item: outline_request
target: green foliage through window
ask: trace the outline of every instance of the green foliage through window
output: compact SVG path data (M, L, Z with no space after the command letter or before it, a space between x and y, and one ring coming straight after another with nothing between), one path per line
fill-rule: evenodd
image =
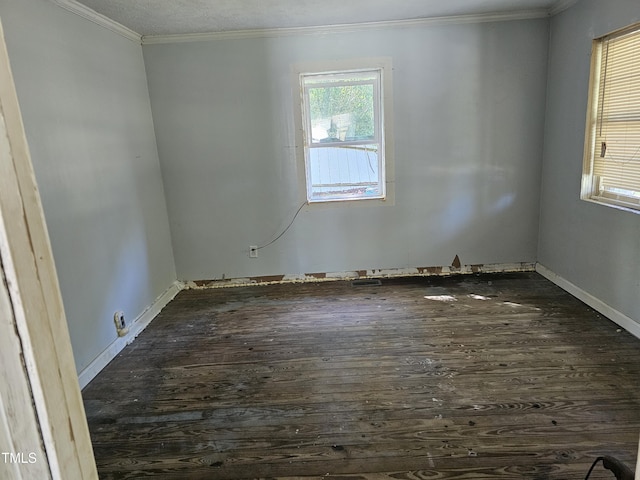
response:
M374 87L370 84L356 85L317 87L309 88L309 99L312 127L314 135L319 134L316 138L322 141L322 130L326 130L326 140L360 140L371 139L375 137L374 116Z

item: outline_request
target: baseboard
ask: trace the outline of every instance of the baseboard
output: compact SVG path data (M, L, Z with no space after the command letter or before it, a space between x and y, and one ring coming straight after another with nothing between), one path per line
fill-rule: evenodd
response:
M640 339L640 324L634 320L572 283L541 264L536 263L536 271L543 276L558 286L583 302L615 323L636 337Z
M115 340L85 368L78 375L81 390L121 351L137 337L172 299L185 287L180 281L176 281L166 290L129 325L129 333L123 337L119 337Z
M439 266L404 268L358 270L351 271L319 273L289 274L221 279L185 281L184 289L193 289L221 288L246 285L314 282L344 280L351 280L369 278L387 278L413 276L445 276L467 274L520 272L535 271L535 262L519 262L517 263L477 264L456 266Z

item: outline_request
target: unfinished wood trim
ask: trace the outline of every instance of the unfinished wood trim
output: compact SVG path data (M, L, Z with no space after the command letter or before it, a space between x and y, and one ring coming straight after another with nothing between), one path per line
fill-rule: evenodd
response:
M0 336L0 452L15 455L7 461L4 457L0 458L0 477L7 480L52 479L47 460L30 389L28 375L22 359L23 351L16 327L15 317L3 270L0 273L0 328L2 332ZM9 157L10 151L3 118L0 114L0 158ZM4 232L4 223L0 217L0 232ZM27 462L11 461L18 458ZM0 268L3 262L0 254Z
M82 400L78 383L65 316L47 230L29 153L1 26L0 27L0 112L4 118L9 154L0 156L0 215L2 222L0 245L4 271L33 396L52 476L54 480L80 480L98 478Z

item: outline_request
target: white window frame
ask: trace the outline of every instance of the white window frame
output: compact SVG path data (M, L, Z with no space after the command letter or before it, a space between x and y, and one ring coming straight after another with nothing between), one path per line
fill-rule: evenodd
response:
M596 145L597 137L597 128L600 123L601 112L599 112L601 91L603 87L600 85L602 69L606 67L602 64L603 50L608 40L630 35L640 35L640 24L636 24L596 39L593 42L592 48L589 92L585 137L583 171L581 189L581 199L592 202L640 214L640 195L628 194L623 189L616 189L615 186L605 187L602 178L598 176L594 167L601 150L604 146ZM640 109L630 110L635 116L640 115ZM640 74L640 62L634 66Z
M356 204L360 203L392 205L394 203L393 154L392 98L391 59L386 57L380 58L356 59L298 64L292 66L291 76L294 95L294 114L296 133L296 148L299 171L298 178L306 202L316 204ZM307 105L309 104L308 93L304 80L308 78L320 82L323 76L337 78L344 74L349 75L366 72L378 72L378 80L374 81L374 99L375 134L373 139L334 142L328 141L320 143L312 141L311 123ZM338 197L319 198L312 195L309 155L311 150L315 148L337 146L358 146L378 144L378 169L380 180L380 195L362 195Z

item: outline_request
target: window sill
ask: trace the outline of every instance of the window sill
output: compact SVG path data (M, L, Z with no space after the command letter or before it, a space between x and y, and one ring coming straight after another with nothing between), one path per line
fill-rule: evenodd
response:
M385 201L387 197L383 196L371 196L369 197L364 197L342 198L338 198L316 199L309 199L306 201L310 204L329 203L342 202L346 202L373 201Z
M599 196L592 196L588 197L582 198L582 200L613 208L620 210L629 212L635 214L640 214L640 204L632 202L627 202L623 200L616 199Z

